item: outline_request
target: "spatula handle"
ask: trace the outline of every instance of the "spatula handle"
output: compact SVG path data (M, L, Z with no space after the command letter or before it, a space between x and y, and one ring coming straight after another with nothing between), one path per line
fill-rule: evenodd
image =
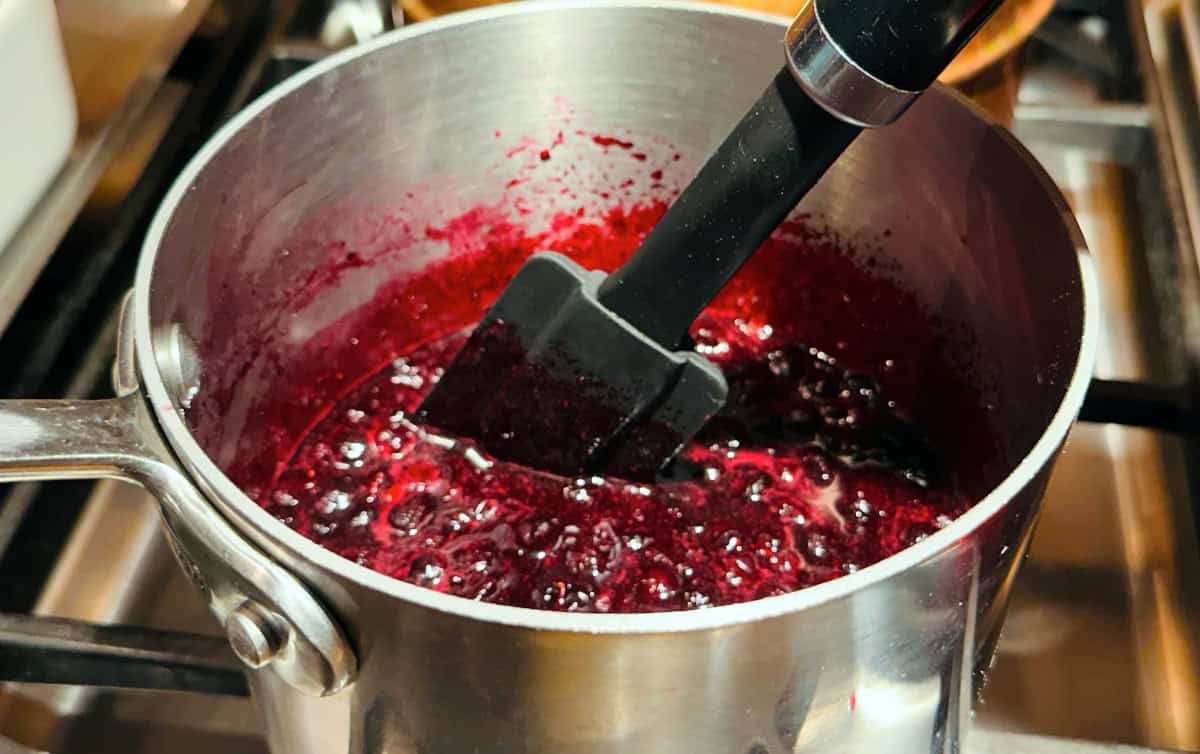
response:
M849 58L868 73L897 88L921 92L932 84L962 48L1001 4L1002 0L811 0L815 11L830 37Z
M786 35L788 65L800 85L810 96L840 118L866 127L886 125L896 119L940 74L999 6L1003 0L809 0L795 17Z
M664 347L676 349L697 315L785 218L859 132L859 127L835 118L803 92L785 67L693 179L629 260L605 280L598 292L600 302Z
M936 78L1003 0L809 0L791 24L786 38L787 64L630 258L604 282L598 292L600 302L666 348L679 346L693 320L775 229L864 127L883 126L895 120Z

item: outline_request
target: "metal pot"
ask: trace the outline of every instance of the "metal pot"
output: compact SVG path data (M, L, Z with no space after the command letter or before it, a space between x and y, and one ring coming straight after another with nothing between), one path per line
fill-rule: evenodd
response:
M1022 147L944 88L930 91L896 125L863 136L806 201L804 209L852 237L890 228L886 249L903 281L946 320L969 332L989 359L976 377L996 405L1005 445L979 504L957 521L895 557L843 578L786 596L694 612L647 615L561 614L470 602L388 579L309 543L262 510L221 471L264 444L261 403L313 331L345 314L386 276L404 274L445 252L433 246L389 256L385 244L362 243L355 251L379 262L368 275L345 275L325 298L289 296L322 260L293 238L309 216L327 216L351 227L413 186L452 175L460 210L492 195L515 165L496 158L495 130L531 134L561 113L560 94L596 125L663 134L696 159L713 147L779 67L783 19L727 9L657 2L551 2L502 6L424 23L327 59L269 93L231 121L203 148L171 189L151 226L124 321L112 401L0 401L0 475L7 480L110 476L139 482L160 498L166 529L179 560L225 627L265 716L273 752L581 753L953 752L963 736L974 687L972 672L987 665L1015 570L1030 540L1044 482L1083 399L1097 337L1096 288L1079 233L1058 191Z

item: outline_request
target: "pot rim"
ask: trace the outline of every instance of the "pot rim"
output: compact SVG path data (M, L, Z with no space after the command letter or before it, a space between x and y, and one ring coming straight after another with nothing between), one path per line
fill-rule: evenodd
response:
M689 611L617 614L567 613L486 603L441 593L391 578L336 555L278 521L240 490L202 450L181 418L182 409L169 396L155 359L151 333L150 295L156 259L168 224L198 175L235 134L279 99L342 64L413 37L507 16L556 10L613 8L674 11L737 17L785 27L788 20L770 14L684 0L532 0L465 11L396 30L371 41L327 57L268 91L224 124L194 156L174 182L154 216L142 246L133 293L134 349L141 381L160 429L186 469L211 494L206 496L242 535L276 550L282 549L314 566L370 590L443 613L521 628L579 633L646 634L716 629L771 618L816 607L877 584L951 549L1000 511L1035 475L1052 461L1076 419L1091 375L1099 333L1098 290L1093 265L1077 225L1058 187L1014 136L990 122L978 108L940 85L934 95L952 97L1001 137L1030 168L1056 208L1076 248L1082 297L1083 330L1068 387L1050 422L1030 451L998 485L949 526L892 556L852 574L787 594L742 603Z

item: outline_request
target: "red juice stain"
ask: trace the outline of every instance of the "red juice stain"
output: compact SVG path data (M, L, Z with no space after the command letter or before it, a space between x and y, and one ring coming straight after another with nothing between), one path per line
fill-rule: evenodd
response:
M551 158L551 154L549 149L544 149L539 152L539 157L541 161L547 161Z
M650 173L651 179L655 181L660 181L663 177L663 171L660 169L656 169Z
M637 152L635 153L631 153L631 157L636 160L644 162L647 158L647 155L645 153Z
M389 362L351 387L279 457L273 482L257 497L264 508L303 535L344 557L384 574L448 594L503 604L564 611L644 612L701 608L784 594L852 572L892 555L946 525L970 506L934 443L903 409L919 383L931 381L927 362L936 345L931 326L911 297L886 279L868 273L824 234L798 222L785 225L696 321L692 334L697 350L723 368L732 389L727 407L654 483L599 476L563 477L495 460L468 440L446 443L409 419L466 338L461 328L476 319L530 253L552 247L590 268L612 270L636 248L667 206L657 201L595 213L562 212L537 234L476 209L426 235L448 241L457 251L391 289L387 300L420 302L422 336L392 350ZM383 332L398 315L386 308L359 321L362 332ZM898 345L922 358L906 362Z
M630 149L634 146L633 142L619 139L614 137L599 135L592 135L592 141L596 144L605 148L612 146L618 147L622 149Z

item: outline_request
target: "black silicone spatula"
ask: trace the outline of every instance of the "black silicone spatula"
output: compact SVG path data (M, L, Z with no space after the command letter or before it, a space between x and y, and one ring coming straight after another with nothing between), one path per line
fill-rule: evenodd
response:
M884 125L895 119L937 76L995 8L1000 0L810 0L787 33L788 63L698 173L630 259L612 274L585 270L558 253L537 253L520 269L421 406L419 419L446 432L475 439L494 456L562 474L602 471L643 478L662 468L723 404L728 390L719 369L687 347L687 331L693 320L797 204L864 127Z

